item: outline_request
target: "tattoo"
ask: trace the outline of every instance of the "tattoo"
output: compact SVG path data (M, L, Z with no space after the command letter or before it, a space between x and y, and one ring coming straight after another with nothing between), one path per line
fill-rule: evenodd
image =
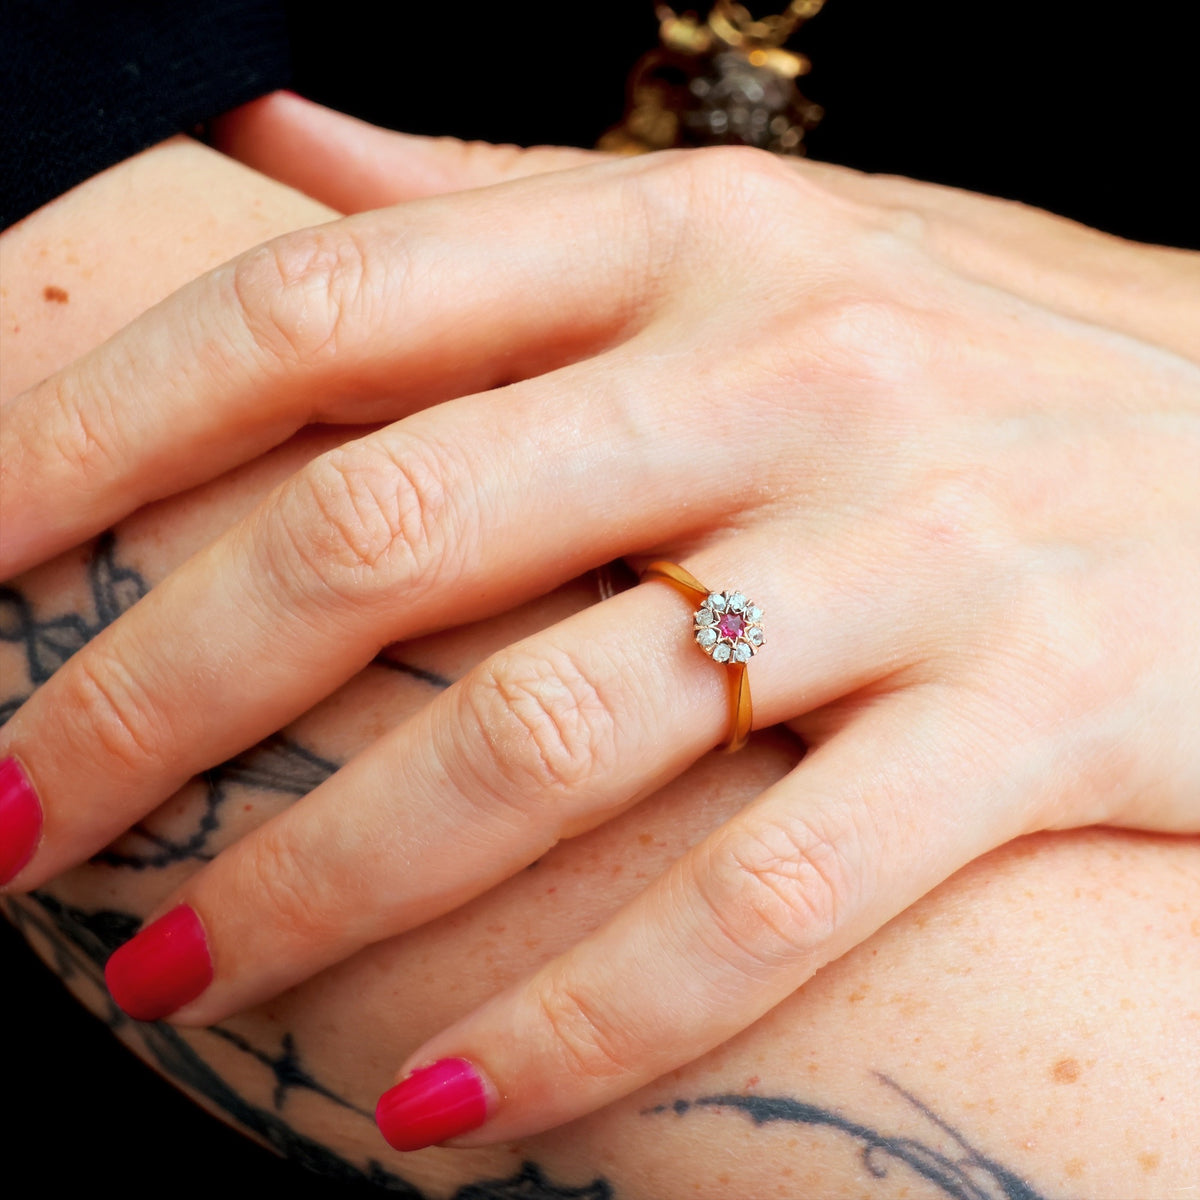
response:
M87 580L94 608L94 616L72 613L49 619L36 619L29 601L19 592L9 587L0 588L0 640L17 643L23 647L29 677L34 688L45 682L71 656L147 593L150 587L141 575L132 569L118 565L115 559L115 538L110 532L98 539L89 563ZM0 709L0 724L28 697L23 696L8 700Z
M489 1181L464 1187L455 1194L454 1200L612 1200L614 1193L610 1185L602 1179L597 1179L590 1184L579 1188L559 1187L550 1183L535 1164L526 1161L516 1175L507 1180L499 1181Z
M426 683L440 690L445 690L451 686L452 680L436 672L386 656L380 655L373 660L376 665L404 674Z
M270 1109L252 1102L219 1073L183 1033L166 1024L132 1022L112 1001L103 982L103 966L111 952L139 931L141 920L137 914L109 909L90 911L66 903L45 889L19 899L6 898L4 912L25 938L50 948L55 971L82 992L91 993L107 1026L134 1041L160 1073L206 1101L282 1155L340 1183L369 1184L406 1200L431 1200L420 1188L372 1159L360 1167L294 1127L282 1116L292 1092L307 1091L370 1122L373 1116L320 1081L308 1066L292 1032L284 1032L278 1050L265 1049L225 1024L192 1034L202 1046L204 1038L218 1039L266 1069L273 1079ZM171 838L140 824L92 861L123 870L158 870L184 860L207 861L215 855L211 840L221 827L221 812L236 787L296 800L328 778L339 766L290 738L277 735L201 776L206 797L189 831ZM115 536L107 533L97 542L86 572L92 611L39 619L28 599L14 588L0 588L0 639L21 647L29 680L35 690L72 655L151 590L145 577L117 560ZM611 1186L600 1177L584 1188L563 1187L550 1181L535 1163L526 1162L508 1179L484 1181L459 1188L452 1200L612 1200ZM379 663L442 689L451 682L432 672L382 658ZM0 725L10 717L29 696L19 695L0 703Z
M275 1110L282 1111L291 1090L300 1089L312 1091L341 1106L370 1119L372 1114L358 1107L321 1084L309 1073L300 1060L293 1035L289 1032L283 1033L280 1054L273 1055L257 1048L245 1038L231 1030L218 1026L211 1026L207 1031L233 1045L268 1068L276 1078L272 1099Z
M193 828L183 836L169 837L151 830L143 823L136 824L112 846L96 855L93 861L137 870L160 869L183 860L206 862L216 856L209 842L220 829L220 812L235 785L300 799L334 773L339 766L282 735L275 735L243 754L204 773L200 778L205 790L204 804L195 815Z
M921 1177L935 1184L942 1194L954 1200L1045 1200L1041 1193L1021 1177L972 1146L964 1135L911 1093L885 1075L876 1073L875 1078L902 1098L948 1138L958 1152L953 1156L914 1138L890 1134L849 1119L834 1110L790 1098L739 1094L719 1094L690 1100L682 1099L645 1110L647 1115L671 1112L680 1117L699 1109L734 1110L745 1114L757 1127L776 1122L831 1128L861 1143L861 1161L875 1179L887 1179L892 1162L904 1164Z

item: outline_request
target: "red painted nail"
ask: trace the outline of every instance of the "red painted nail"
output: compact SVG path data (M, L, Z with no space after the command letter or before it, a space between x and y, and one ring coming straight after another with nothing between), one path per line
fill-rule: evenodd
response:
M0 885L5 884L17 875L31 858L39 840L43 822L42 809L28 776L14 757L9 757L0 762Z
M487 1094L482 1079L472 1064L462 1058L442 1059L416 1071L381 1096L376 1109L376 1121L384 1137L393 1148L404 1151L416 1150L437 1144L480 1126L488 1117Z
M105 968L106 980L111 996L127 1015L142 1021L158 1020L175 1011L204 991L213 978L213 968L204 931L195 910L181 904L145 928L110 956Z

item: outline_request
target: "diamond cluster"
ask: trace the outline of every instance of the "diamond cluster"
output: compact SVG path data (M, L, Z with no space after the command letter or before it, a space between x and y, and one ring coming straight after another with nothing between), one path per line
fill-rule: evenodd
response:
M717 662L746 663L765 642L761 624L762 610L753 604L739 591L709 594L694 615L695 639L702 649Z

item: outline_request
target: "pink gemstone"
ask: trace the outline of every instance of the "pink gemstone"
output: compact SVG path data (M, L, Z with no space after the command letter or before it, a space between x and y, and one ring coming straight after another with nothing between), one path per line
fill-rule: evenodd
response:
M745 627L744 619L740 614L728 612L723 614L718 623L718 630L723 638L735 639L742 635Z

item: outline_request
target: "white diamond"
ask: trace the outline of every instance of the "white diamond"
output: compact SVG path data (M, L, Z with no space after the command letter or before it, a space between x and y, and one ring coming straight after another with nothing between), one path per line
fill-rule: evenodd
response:
M711 609L717 612L724 611L726 604L726 600L723 594L717 593L710 593L704 603Z
M712 652L712 656L715 661L722 662L726 662L730 657L730 646L723 642L715 646Z
M715 630L711 628L703 628L697 632L696 637L697 642L703 647L708 647L713 645L717 640L717 634Z
M701 608L696 613L694 618L696 623L702 627L711 625L715 622L716 618L713 612L709 609L705 608Z
M752 606L747 609L747 616L751 622L755 622L761 619L762 615L762 610L757 606Z
M752 655L752 651L750 646L744 642L738 642L734 647L732 653L732 657L736 662L743 663L748 661Z
M734 592L729 597L728 606L731 611L740 612L746 607L747 599L741 592Z
M749 629L746 634L747 638L756 646L760 646L763 642L764 633L760 627L754 626Z

